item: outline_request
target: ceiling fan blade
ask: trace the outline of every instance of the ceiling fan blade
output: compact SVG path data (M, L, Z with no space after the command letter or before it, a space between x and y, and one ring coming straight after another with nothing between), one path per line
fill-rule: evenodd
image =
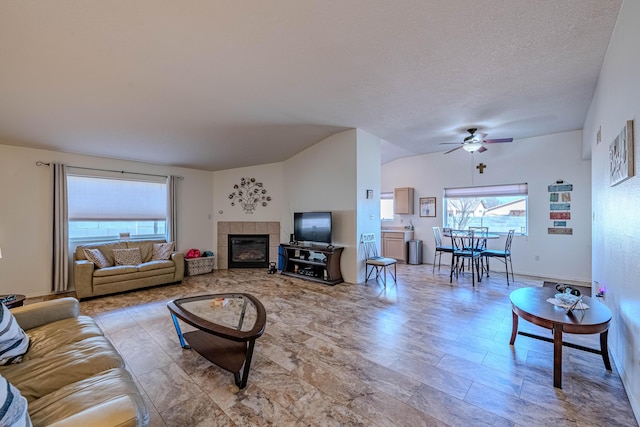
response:
M487 143L503 143L512 142L513 140L513 138L502 138L500 139L495 139L485 140L482 142Z
M444 154L448 154L461 148L462 148L462 145L460 146L445 152Z
M451 142L449 143L439 143L439 145L450 145L455 144L460 145L464 143L458 142Z
M488 149L483 146L481 147L477 150L476 151L477 153L481 153L485 151L488 151Z

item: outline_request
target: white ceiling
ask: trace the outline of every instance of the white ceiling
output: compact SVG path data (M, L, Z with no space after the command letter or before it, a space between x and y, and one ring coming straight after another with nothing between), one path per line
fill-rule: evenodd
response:
M99 1L65 0L29 1L0 1L0 143L210 170L217 170L282 161L332 134L350 128L358 128L384 139L382 163L396 158L451 149L438 143L462 141L468 127L477 127L491 138L524 138L582 128L622 0L400 0L312 0L174 1L140 0Z

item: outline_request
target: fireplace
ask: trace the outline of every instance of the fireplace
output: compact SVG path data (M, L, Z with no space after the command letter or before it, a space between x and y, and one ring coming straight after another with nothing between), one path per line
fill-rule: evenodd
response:
M228 268L267 268L269 264L269 234L245 234L239 235L231 233L228 237Z

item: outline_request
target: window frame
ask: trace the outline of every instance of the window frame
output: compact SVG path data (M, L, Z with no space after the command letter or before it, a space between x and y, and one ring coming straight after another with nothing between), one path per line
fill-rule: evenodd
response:
M467 187L445 188L443 192L443 227L456 228L449 225L449 199L459 199L464 198L473 199L509 197L520 197L524 199L525 206L524 213L524 227L509 227L515 229L515 234L525 236L529 236L529 212L530 214L528 191L528 183L520 183L516 184L504 184L481 186ZM504 235L508 234L508 230L502 231L492 230L490 227L490 232L495 234ZM501 206L518 201L517 199L497 206ZM470 225L465 223L464 228Z
M130 181L140 183L151 183L163 185L164 200L160 199L156 206L165 205L165 218L159 218L158 212L145 218L141 216L137 218L123 214L123 218L118 218L111 216L103 218L68 218L69 235L74 228L73 223L85 222L89 224L94 223L99 226L103 222L105 235L91 235L68 237L69 244L91 243L105 241L120 241L120 233L132 231L139 227L139 223L147 223L146 227L152 226L158 233L131 234L129 240L165 239L166 234L168 207L166 199L167 195L167 183L165 177L128 173L116 173L109 171L92 170L88 172L83 168L69 168L66 179L77 177L103 179L117 181ZM109 227L107 223L125 223L124 228L116 227ZM70 205L72 195L68 193L68 210ZM154 197L158 197L159 191L153 190ZM117 234L111 234L114 229L118 229Z
M386 222L390 222L394 221L395 202L394 197L394 192L392 191L390 192L382 192L380 195L380 217L381 221ZM383 200L391 200L391 217L383 217L383 214L384 210L382 204L383 204Z

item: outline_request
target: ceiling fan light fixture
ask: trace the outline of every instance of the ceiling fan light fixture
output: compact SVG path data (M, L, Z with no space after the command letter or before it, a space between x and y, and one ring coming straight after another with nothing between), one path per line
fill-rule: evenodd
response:
M468 152L473 153L480 149L482 146L483 145L479 142L475 142L473 143L465 144L463 145L463 149Z

